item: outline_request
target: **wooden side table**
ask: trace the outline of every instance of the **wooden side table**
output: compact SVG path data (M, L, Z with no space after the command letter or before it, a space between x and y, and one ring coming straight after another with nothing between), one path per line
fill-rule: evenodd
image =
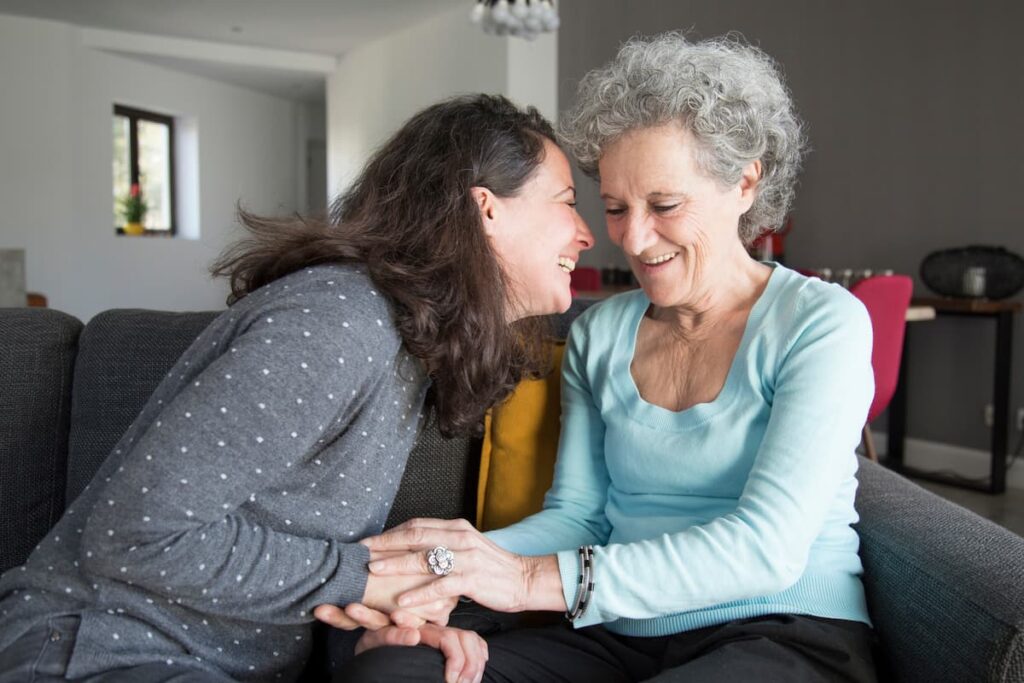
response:
M996 337L993 400L994 417L991 441L990 477L987 484L979 484L935 473L921 471L907 466L903 463L907 404L907 337L904 338L904 350L897 387L889 407L888 443L886 465L910 476L979 490L990 493L1004 493L1006 486L1006 459L1008 443L1012 357L1013 316L1022 310L1022 302L1017 300L992 301L979 299L914 298L910 305L934 308L937 316L980 317L995 319Z

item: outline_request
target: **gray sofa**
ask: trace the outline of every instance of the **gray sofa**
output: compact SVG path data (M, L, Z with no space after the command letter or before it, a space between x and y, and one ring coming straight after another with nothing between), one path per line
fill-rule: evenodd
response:
M0 309L0 572L20 564L83 488L169 367L216 314L118 310L101 313L84 326L72 316L46 309ZM879 639L879 663L881 680L916 681L1024 681L1024 539L930 493L882 467L862 460L857 505L868 600ZM430 428L423 433L411 458L388 523L392 525L412 516L473 517L479 446L475 439L446 440ZM562 333L577 310L556 321ZM435 495L438 490L462 495ZM318 678L314 667L307 678Z

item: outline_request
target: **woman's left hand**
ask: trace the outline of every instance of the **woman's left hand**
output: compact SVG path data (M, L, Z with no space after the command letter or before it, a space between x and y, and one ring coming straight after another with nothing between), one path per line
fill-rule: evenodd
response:
M390 616L359 604L351 604L342 609L335 606L321 605L314 612L318 619L335 627L350 630L361 627L367 629L355 645L354 654L358 655L367 650L385 646L406 646L423 645L440 650L445 658L445 669L444 678L445 682L470 681L477 683L481 680L488 657L487 643L476 632L450 627L443 627L424 622L414 615L397 610Z
M399 606L407 608L457 596L466 596L487 607L501 612L515 612L527 610L564 610L565 606L556 556L529 557L517 555L504 550L489 540L465 520L413 519L382 534L361 541L371 549L370 572L375 575L388 576L432 573L427 560L427 551L441 545L454 553L454 566L451 572L426 585L404 592L398 599ZM396 556L393 551L410 551Z
M315 608L313 614L316 619L332 627L348 631L364 628L368 630L379 630L389 626L396 626L401 629L415 630L426 623L424 619L412 613L400 609L393 612L389 615L359 603L353 603L343 607L329 604L320 605Z

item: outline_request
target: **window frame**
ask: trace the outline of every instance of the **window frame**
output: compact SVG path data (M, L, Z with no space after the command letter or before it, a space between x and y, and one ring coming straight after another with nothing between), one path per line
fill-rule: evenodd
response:
M113 104L113 115L127 117L129 124L129 138L128 142L129 160L129 186L139 183L138 121L143 120L166 125L168 129L168 162L169 166L168 173L170 209L170 225L168 230L145 229L144 235L151 236L165 236L172 237L177 234L176 197L174 177L175 173L175 142L174 117L118 104ZM122 229L117 227L118 234L122 234Z

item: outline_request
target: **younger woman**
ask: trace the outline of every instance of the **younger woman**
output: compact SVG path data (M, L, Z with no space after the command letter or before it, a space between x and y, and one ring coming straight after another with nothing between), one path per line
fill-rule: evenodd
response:
M291 680L299 674L309 653L314 606L360 602L391 612L394 595L424 579L367 577L368 549L356 541L381 531L419 427L429 412L447 434L468 430L524 376L541 368L538 338L525 318L567 309L570 302L569 273L593 238L575 211L572 176L547 122L534 110L521 111L501 97L475 96L444 101L416 115L376 153L326 221L269 220L241 214L251 236L224 253L213 272L230 277L233 304L200 335L169 373L87 487L26 562L0 578L0 680L158 681ZM419 611L442 622L449 606Z

